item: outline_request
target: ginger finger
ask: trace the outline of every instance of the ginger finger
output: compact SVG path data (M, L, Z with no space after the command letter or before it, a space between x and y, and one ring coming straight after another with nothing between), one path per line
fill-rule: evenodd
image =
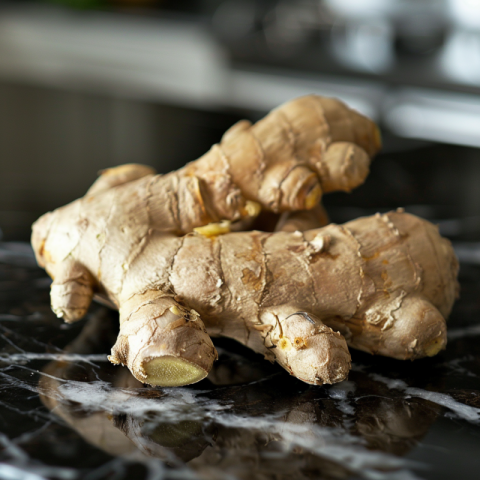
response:
M138 231L136 242L140 241L149 229L182 236L198 227L227 220L234 222L245 220L247 225L260 211L248 207L254 204L274 212L309 209L318 204L326 188L330 191L337 189L350 190L363 182L371 159L380 147L378 130L373 122L350 109L337 100L327 99L314 95L299 98L280 106L254 125L247 121L241 121L226 132L221 141L202 157L179 170L166 175L153 175L153 170L146 166L131 164L105 170L87 193L86 197L100 197L97 205L102 218L121 201L132 205L130 225L128 231ZM341 153L333 142L349 141L348 146L353 146L354 155ZM362 149L369 154L358 154Z
M148 175L153 175L156 173L154 169L148 166L139 164L127 164L107 169L101 171L99 178L95 181L85 195L93 195L125 183L133 181Z
M359 220L349 222L348 233L358 246L358 255L363 261L362 270L363 284L359 300L369 291L372 299L369 306L360 307L350 319L323 319L327 325L342 332L350 346L375 354L379 354L401 359L414 359L435 355L446 346L446 320L458 292L458 263L448 240L441 239L435 226L410 215L398 212L385 215L377 215L376 226L369 230L364 229ZM387 254L392 244L404 244L402 256Z
M315 95L307 95L280 106L254 125L246 121L241 121L226 132L221 141L201 158L182 169L182 174L198 176L206 186L207 194L219 217L231 220L238 219L238 208L226 200L233 197L240 201L239 191L244 200L252 200L261 204L263 208L276 212L311 208L320 200L322 193L322 164L325 153L332 142L348 142L357 145L367 153L368 162L379 150L381 142L378 129L372 121L350 109L338 100L325 98ZM296 166L317 172L317 179L312 178L290 183L291 189L298 189L299 184L306 186L301 191L316 191L311 197L304 195L300 201L286 184L281 195L279 189ZM348 188L352 189L364 182L365 175L351 176ZM361 171L365 170L363 164L365 159L361 157L362 167Z
M186 310L170 297L162 295L157 292L149 292L132 297L120 307L120 332L109 359L112 363L126 365L138 380L151 385L168 387L185 385L198 382L207 376L218 355L206 331L203 323L196 312Z
M321 185L324 192L343 191L349 192L354 188L363 183L369 172L370 159L365 151L359 146L350 142L334 142L327 149L321 163Z
M258 193L259 198L263 198L263 204L269 210L278 212L279 211L299 210L313 208L319 201L322 195L322 189L317 174L310 167L303 165L299 165L297 160L291 160L282 163L278 162L266 169L264 176L265 178Z
M352 142L357 144L371 156L375 154L381 147L381 135L379 130L374 123L358 112L350 109L344 104L337 99L325 97L319 97L319 102L321 105L323 113L329 126L331 142L346 141Z
M404 299L384 292L382 296L367 313L370 321L366 322L363 317L337 321L335 318L325 319L326 324L346 336L349 346L369 353L383 355L402 360L433 356L446 347L446 322L443 316L432 303L421 295L409 296ZM320 226L321 218L316 216L313 211L283 213L275 231L304 231ZM378 253L365 257L368 263L375 263L380 257ZM388 261L384 265L383 280L387 279L386 268ZM441 251L439 256L444 256L445 252ZM457 267L454 261L452 269ZM402 308L398 309L400 303Z
M447 340L445 319L431 303L420 295L404 298L401 310L391 312L394 322L392 326L381 331L373 325L364 325L361 334L352 336L350 346L371 353L389 356L400 360L421 358L434 356L446 347ZM346 323L348 327L353 332L358 326L358 320L352 319ZM391 309L396 307L392 305Z
M74 322L84 317L91 303L93 297L92 278L88 271L78 263L70 259L68 259L61 264L61 268L57 269L54 275L54 280L51 286L51 303L52 309L57 316L64 319L68 323Z
M276 361L292 375L309 384L319 385L336 383L346 379L350 370L351 360L347 345L342 335L323 324L319 318L312 314L302 311L290 306L286 305L267 309L260 316L262 323L256 331L261 333L265 343L274 356ZM269 324L273 326L269 330L264 327Z

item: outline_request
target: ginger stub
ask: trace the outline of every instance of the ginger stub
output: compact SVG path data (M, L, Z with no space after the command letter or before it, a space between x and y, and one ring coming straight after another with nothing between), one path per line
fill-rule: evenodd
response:
M207 375L217 355L210 336L222 335L233 338L278 363L301 380L312 384L335 383L346 378L351 364L347 346L400 359L412 359L434 355L446 345L445 319L451 310L457 290L457 263L451 246L428 221L400 212L359 219L341 226L331 225L318 229L326 217L318 204L322 192L351 189L364 181L371 157L380 146L375 124L336 101L311 95L289 102L254 125L241 121L224 135L222 142L201 158L176 172L160 177L144 166L128 165L111 169L97 180L85 197L40 218L33 226L32 242L38 261L54 279L51 295L53 311L67 321L76 321L85 314L94 295L107 300L120 311L120 332L109 359L114 363L127 365L136 378L151 385L176 386L197 382ZM239 225L247 229L261 209L284 213L274 233L253 231L227 233Z

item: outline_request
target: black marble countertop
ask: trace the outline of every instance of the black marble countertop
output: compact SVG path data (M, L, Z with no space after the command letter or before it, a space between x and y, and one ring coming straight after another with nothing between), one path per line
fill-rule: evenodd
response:
M220 357L208 379L190 387L167 389L142 387L124 368L110 365L106 357L117 333L118 314L96 305L85 321L68 326L55 317L49 306L49 279L36 265L27 243L4 243L0 245L0 445L0 478L9 480L74 479L96 480L101 479L346 479L478 479L480 472L480 266L476 266L480 251L459 246L462 291L449 322L448 348L433 359L405 362L353 352L353 368L348 381L332 386L318 387L306 385L232 341L217 341Z

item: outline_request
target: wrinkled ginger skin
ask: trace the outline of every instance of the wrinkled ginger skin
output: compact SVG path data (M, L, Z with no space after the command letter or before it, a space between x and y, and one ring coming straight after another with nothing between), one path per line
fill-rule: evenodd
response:
M341 226L333 225L304 232L240 232L209 238L194 233L179 237L159 233L126 207L133 204L113 200L124 195L125 186L104 193L103 214L98 216L100 204L81 199L42 218L34 225L33 244L37 257L54 279L61 275L67 257L69 267L72 259L92 278L92 289L108 297L120 310L120 334L112 352L111 361L128 365L135 377L143 382L155 384L146 371L150 361L161 357L178 359L180 372L185 361L185 376L198 380L207 374L217 354L207 334L227 336L278 362L291 373L307 383L317 384L338 382L346 378L350 365L350 357L343 337L333 330L340 330L351 346L369 352L401 359L413 359L435 354L446 345L445 318L451 310L457 290L456 276L458 265L451 246L430 223L409 214L398 212L359 219ZM132 238L132 222L144 225L144 235ZM172 372L167 361L165 371Z
M155 175L149 166L131 164L105 170L87 193L91 201L96 201L100 194L126 182L135 185L121 197L110 194L113 201L142 202L149 216L149 225L159 231L181 235L191 232L194 228L223 220L238 221L255 215L248 207L249 202L254 202L264 209L278 213L314 208L320 201L323 194L337 190L350 191L363 183L368 173L371 159L381 147L380 134L374 122L337 100L309 94L285 103L253 125L244 119L229 129L218 144L214 145L206 154L177 171L164 175Z
M371 158L379 151L381 144L379 131L374 122L348 107L339 100L313 95L308 95L288 102L273 110L265 117L253 125L245 120L238 122L225 133L220 143L215 145L204 156L180 170L178 174L200 178L205 186L208 200L207 211L214 212L211 221L215 221L219 218L233 220L238 219L246 200L258 202L263 208L276 212L309 209L318 203L323 193L340 190L349 191L362 184L368 174Z
M176 386L197 382L207 375L217 355L209 335L230 336L274 361L305 382L318 385L345 380L351 364L347 346L400 359L411 359L435 355L446 343L445 319L455 299L457 262L450 245L430 223L400 212L357 220L346 225L312 229L328 220L319 202L323 193L338 190L348 191L364 182L371 158L380 147L380 137L374 123L335 100L311 95L286 103L252 126L246 120L234 125L208 153L180 170L161 177L146 166L131 164L104 171L84 197L43 216L33 225L32 244L38 261L54 280L51 293L52 309L69 323L83 317L94 295L120 310L120 333L109 358L113 363L127 365L137 380L154 385ZM248 228L261 210L282 214L275 233L250 232L224 233L236 228Z

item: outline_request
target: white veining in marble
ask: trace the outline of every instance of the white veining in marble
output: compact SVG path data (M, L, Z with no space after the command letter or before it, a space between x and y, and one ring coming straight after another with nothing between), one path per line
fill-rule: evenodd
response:
M328 479L364 478L370 480L415 480L428 477L432 470L439 479L444 468L421 456L423 440L432 430L437 437L429 437L427 451L437 450L450 462L455 461L452 450L459 456L466 445L479 446L480 402L480 359L475 339L480 333L480 326L475 324L449 329L450 346L438 358L412 363L405 363L358 354L348 381L332 386L310 388L257 358L229 352L229 346L219 346L220 359L209 380L195 386L175 389L142 388L125 369L111 366L105 357L112 343L100 344L104 309L96 308L87 321L94 321L98 311L99 336L81 345L81 325L62 325L48 309L49 281L30 266L30 252L11 250L3 256L19 280L7 280L8 291L3 297L8 304L10 291L19 297L15 307L0 312L0 418L5 432L0 434L0 478L11 480L74 480L131 479L133 467L138 478L150 480L189 479L193 480ZM439 419L448 432L449 449L444 448L434 427ZM85 471L81 471L82 455L99 456ZM466 444L457 448L451 439L458 433L460 423ZM54 460L44 460L36 449L44 449Z
M370 374L371 377L378 381L382 382L392 389L398 389L403 391L407 395L424 399L430 401L448 409L459 418L466 420L475 424L480 424L480 408L472 407L459 402L449 395L442 393L424 390L419 388L409 387L404 381L396 379L391 379L378 374Z

